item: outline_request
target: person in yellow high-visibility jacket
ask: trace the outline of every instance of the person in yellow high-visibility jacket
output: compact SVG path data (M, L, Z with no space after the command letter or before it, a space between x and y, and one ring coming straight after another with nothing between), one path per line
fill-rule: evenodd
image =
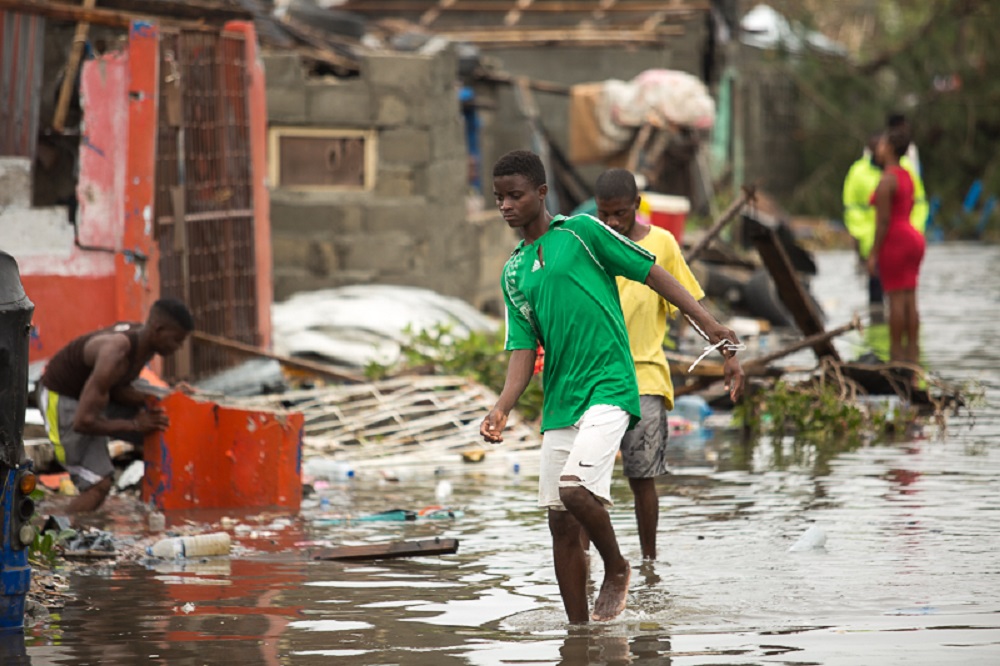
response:
M882 133L877 133L870 136L864 155L850 167L843 186L844 222L848 231L856 241L858 254L862 262L866 262L874 242L876 226L876 213L870 199L882 177L882 169L875 161L873 149ZM900 166L908 171L914 182L914 202L910 220L913 227L924 234L929 211L924 185L912 162L904 156L900 161ZM881 283L877 276L869 276L869 303L872 316L878 321L882 320L883 293Z

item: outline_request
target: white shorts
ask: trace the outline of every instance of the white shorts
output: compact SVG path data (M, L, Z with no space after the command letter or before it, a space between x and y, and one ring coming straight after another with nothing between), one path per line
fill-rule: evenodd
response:
M620 443L630 421L630 415L618 406L596 405L588 409L577 423L570 427L546 431L543 435L539 480L539 508L566 510L559 496L559 488L580 486L588 490L604 504L609 506L613 504L610 495L611 478ZM561 481L561 476L576 476L580 481Z

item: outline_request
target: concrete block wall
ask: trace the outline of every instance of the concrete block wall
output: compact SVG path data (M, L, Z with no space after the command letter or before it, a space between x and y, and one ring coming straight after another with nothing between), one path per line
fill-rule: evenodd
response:
M36 258L65 260L72 254L74 247L74 232L65 207L32 207L32 164L30 159L19 157L0 157L0 248L12 255L22 264Z
M289 53L264 54L269 126L374 130L377 149L374 184L370 191L304 191L271 187L271 211L276 301L297 292L361 283L416 285L476 303L485 299L481 285L481 227L467 222L465 199L467 172L466 148L456 89L457 62L450 49L433 55L387 53L366 56L357 79L308 79L297 55Z

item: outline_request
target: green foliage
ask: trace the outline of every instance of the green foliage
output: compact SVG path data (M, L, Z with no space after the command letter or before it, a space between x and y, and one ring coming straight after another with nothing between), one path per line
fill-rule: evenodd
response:
M920 154L928 198L939 197L942 205L935 222L952 238L971 237L981 216L962 214L962 202L973 181L982 180L985 195L1000 195L1000 78L994 74L1000 69L1000 5L984 0L933 0L925 2L886 0L868 6L866 21L875 21L873 35L857 58L833 58L814 54L788 59L781 65L800 87L800 125L797 136L804 174L789 206L797 213L835 217L840 215L842 181L851 163L859 157L868 133L882 128L889 112L903 112L909 117ZM827 3L825 11L831 15L840 5ZM987 229L999 227L996 211Z
M827 441L855 441L860 443L868 439L879 438L897 429L905 429L914 416L910 410L898 408L889 411L886 404L868 403L845 399L838 384L820 382L804 385L794 385L779 380L771 389L755 391L737 407L736 416L755 433L771 435L777 437L790 436L798 440Z
M56 564L60 553L60 547L68 540L77 534L76 530L66 529L56 533L50 530L43 534L36 531L35 539L29 547L29 560L35 566L51 568Z
M379 379L404 370L423 370L439 374L464 376L479 382L497 393L501 392L506 376L508 353L503 349L504 333L502 329L494 333L484 332L473 332L465 337L455 334L452 325L438 324L434 328L415 332L409 327L405 330L407 338L402 347L404 360L401 366L389 367L374 362L365 368L366 376L372 379ZM519 400L517 408L523 417L529 420L537 419L541 415L542 399L542 385L539 377L535 376Z
M902 407L888 408L888 403L864 402L845 398L838 385L819 381L809 384L794 384L778 381L771 389L754 391L735 408L734 415L749 431L751 436L746 447L736 450L734 464L741 468L750 468L755 448L767 441L771 446L770 464L780 470L791 465L810 466L819 474L827 474L829 461L840 453L853 450L870 441L882 439L894 432L905 432L916 417L913 411Z

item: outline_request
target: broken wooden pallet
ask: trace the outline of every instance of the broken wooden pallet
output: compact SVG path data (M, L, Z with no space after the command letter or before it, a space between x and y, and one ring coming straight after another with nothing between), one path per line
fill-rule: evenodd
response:
M486 447L478 431L482 420L495 403L496 395L486 387L466 378L446 376L410 376L363 384L324 387L240 400L239 405L245 407L281 407L303 413L305 420L304 442L306 455L322 454L344 459L368 459L420 452L429 456ZM540 444L537 431L512 413L505 430L503 446L506 450L534 448Z

